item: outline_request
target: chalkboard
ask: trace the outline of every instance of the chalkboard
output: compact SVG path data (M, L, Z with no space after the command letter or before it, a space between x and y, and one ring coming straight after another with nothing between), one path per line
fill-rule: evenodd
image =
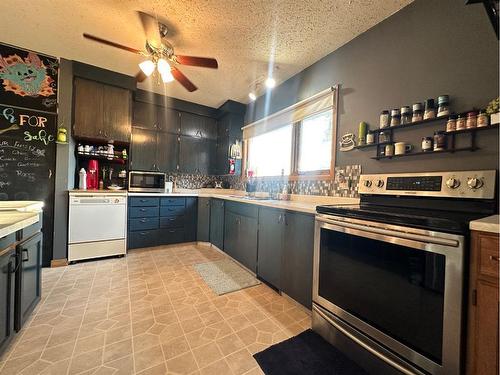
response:
M0 44L0 103L21 107L52 112L57 112L58 59L56 58L2 44Z
M55 140L57 124L57 114L23 109L0 104L0 200L39 200L44 201L44 215L43 219L44 247L43 255L44 265L48 265L52 256L53 214L55 158L56 154Z

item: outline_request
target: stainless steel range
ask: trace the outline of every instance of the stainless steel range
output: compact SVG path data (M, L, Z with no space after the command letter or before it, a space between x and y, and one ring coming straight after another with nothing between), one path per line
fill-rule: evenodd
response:
M313 328L336 345L341 336L364 354L369 353L400 372L407 374L460 374L462 369L464 292L464 285L468 248L468 222L492 214L496 211L495 196L496 171L477 171L362 175L360 181L360 204L348 206L318 206L316 214L313 292Z

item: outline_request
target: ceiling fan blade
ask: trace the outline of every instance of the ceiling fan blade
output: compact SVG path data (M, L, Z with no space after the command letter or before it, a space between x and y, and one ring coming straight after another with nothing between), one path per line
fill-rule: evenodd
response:
M171 67L171 72L175 79L180 83L190 92L196 91L198 89L197 88L181 71L174 67Z
M143 52L140 50L129 47L98 37L85 33L82 35L86 38L94 41L100 43L113 47L121 49L130 52L138 54L140 54Z
M179 64L186 65L202 67L217 69L218 67L218 63L216 59L212 58L199 57L191 56L180 55L176 55L176 59Z
M161 39L159 31L159 27L158 22L156 18L144 12L138 11L139 16L146 36L148 43L153 47L157 48L161 47Z
M139 71L135 76L137 82L143 82L147 78L146 74L145 74L141 71Z

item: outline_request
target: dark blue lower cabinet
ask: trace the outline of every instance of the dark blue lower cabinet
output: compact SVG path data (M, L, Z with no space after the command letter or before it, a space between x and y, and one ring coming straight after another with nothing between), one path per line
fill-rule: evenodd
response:
M132 231L128 233L128 248L131 249L156 246L158 245L158 230L154 230Z
M282 283L281 290L289 296L308 308L312 307L312 290L313 268L314 236L314 216L295 212L285 212L285 230L283 252L282 273Z
M211 198L202 198L198 198L197 223L197 233L196 237L197 241L204 242L210 242L210 208Z
M210 216L210 242L218 248L225 251L225 214L225 201L220 199L211 199Z
M225 214L224 231L224 251L233 258L253 272L255 272L257 267L257 242L258 236L257 217L250 217L239 214L232 211L226 210Z
M3 254L0 258L0 353L4 350L14 335L14 307L15 283L14 274L16 267L16 254L14 249L3 252ZM4 250L2 246L0 250Z
M193 242L197 240L197 226L198 204L198 199L194 197L186 197L186 203L184 227L185 231L184 236L184 242Z
M285 228L284 211L268 208L259 208L258 250L257 263L257 274L259 278L278 289L282 287L281 279L282 267L282 260L285 236Z

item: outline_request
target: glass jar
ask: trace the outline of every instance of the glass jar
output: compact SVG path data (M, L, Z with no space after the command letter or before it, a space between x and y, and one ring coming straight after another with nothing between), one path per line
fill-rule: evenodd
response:
M450 114L449 103L449 96L447 95L440 95L438 98L438 110L437 115L438 117L447 116Z
M423 152L427 152L432 151L433 147L433 138L431 137L423 137L422 139L421 148Z
M373 132L369 131L368 132L366 136L366 144L374 144L375 140L375 136Z
M385 110L383 110L380 115L380 121L379 126L382 130L382 128L387 128L389 125L389 111Z
M466 127L467 129L476 128L477 124L477 113L476 111L472 111L467 113L466 123Z
M416 103L414 104L413 105L413 109L412 122L416 122L424 120L423 119L423 107L422 103Z
M466 129L466 120L462 115L458 115L456 122L456 129L457 131Z
M425 102L425 107L423 119L426 120L428 119L432 119L436 117L436 113L435 108L434 99L427 99Z
M390 141L390 136L388 132L380 132L378 142L381 143L386 143Z
M489 125L489 118L485 111L481 110L478 115L477 118L477 126L478 128L485 127Z
M396 126L400 125L400 122L401 118L399 109L393 109L391 112L391 117L390 126Z
M446 124L446 132L451 132L456 131L457 116L455 115L450 115Z
M401 125L408 124L412 122L412 117L411 108L409 106L405 106L400 109L401 116L401 122L400 120Z
M436 131L434 134L434 145L433 150L436 151L442 151L446 149L447 143L447 137L446 132L442 131Z

